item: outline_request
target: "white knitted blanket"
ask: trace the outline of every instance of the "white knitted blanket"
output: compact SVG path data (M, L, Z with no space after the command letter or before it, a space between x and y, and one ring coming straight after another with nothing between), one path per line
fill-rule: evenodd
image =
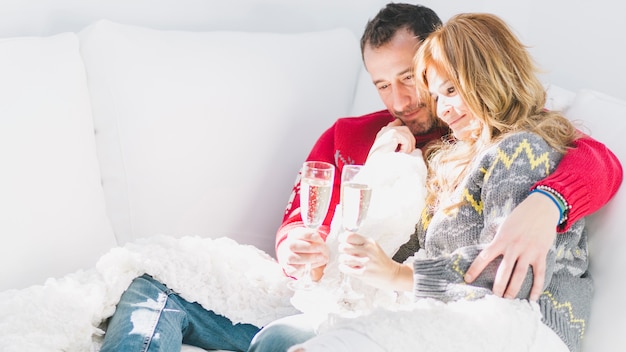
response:
M42 285L32 286L25 289L0 292L0 345L5 352L18 351L72 351L81 352L98 350L98 336L103 333L98 327L102 321L113 314L115 306L123 292L134 278L144 273L150 274L189 301L196 301L206 308L228 317L235 322L246 322L261 326L273 320L297 312L290 304L289 299L292 293L287 287L287 280L276 262L266 254L251 246L241 245L228 238L213 239L194 237L175 238L166 236L154 236L112 250L100 259L95 268L70 274L60 279L49 279Z

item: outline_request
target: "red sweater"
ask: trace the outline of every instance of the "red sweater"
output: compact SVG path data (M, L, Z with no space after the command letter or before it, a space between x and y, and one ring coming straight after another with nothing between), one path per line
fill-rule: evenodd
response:
M587 136L585 136L575 141L575 148L569 150L562 159L554 173L533 186L544 185L552 188L561 194L571 206L567 222L558 230L563 231L579 219L594 212L603 206L617 191L622 181L623 173L619 160L605 145ZM320 228L320 232L325 239L329 231L335 208L339 202L341 169L347 164L363 164L379 130L394 119L387 109L359 117L340 118L322 134L312 149L306 160L326 161L336 166L334 188L328 214ZM276 249L292 228L304 226L301 219L299 198L300 178L298 177L285 211L283 221L276 234ZM417 147L421 148L427 143L448 133L448 129L441 129L424 136L416 137Z

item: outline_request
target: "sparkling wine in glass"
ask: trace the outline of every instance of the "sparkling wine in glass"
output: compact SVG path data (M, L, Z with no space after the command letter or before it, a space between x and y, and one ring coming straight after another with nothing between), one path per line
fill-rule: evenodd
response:
M329 163L318 161L308 161L303 164L301 172L300 191L300 201L302 221L309 228L316 231L322 223L328 212L334 180L334 174L335 166ZM315 283L311 277L311 264L307 262L302 277L298 280L290 282L291 289L310 289L314 287Z
M372 188L360 174L363 165L345 165L342 170L341 185L341 198L342 226L344 231L353 232L357 232L367 215L371 197ZM344 299L355 299L363 297L358 292L354 291L350 283L350 276L344 273L340 287L341 294Z

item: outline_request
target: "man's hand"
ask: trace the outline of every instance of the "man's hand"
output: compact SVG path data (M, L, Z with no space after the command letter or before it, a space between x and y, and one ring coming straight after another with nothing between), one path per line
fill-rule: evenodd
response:
M465 281L471 283L484 269L489 263L499 256L504 256L497 271L493 289L494 294L501 297L512 298L517 296L530 265L533 269L533 283L530 295L530 300L536 301L542 292L545 280L547 255L556 237L556 227L559 217L559 210L546 195L533 193L517 206L501 225L493 240L479 255L470 266L465 276Z
M281 243L277 249L277 259L280 264L287 275L298 278L302 275L306 263L310 263L312 270L311 276L314 281L319 281L322 277L324 268L329 260L329 249L319 234L313 230L303 227L291 230L285 240Z
M389 152L403 152L409 154L415 150L415 145L416 143L415 138L408 127L404 126L401 120L397 119L389 123L378 132L372 148L370 149L369 156L378 151Z

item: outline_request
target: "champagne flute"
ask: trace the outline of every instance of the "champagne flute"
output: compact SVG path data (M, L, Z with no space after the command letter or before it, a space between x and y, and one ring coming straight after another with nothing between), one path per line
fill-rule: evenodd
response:
M318 161L308 161L303 164L301 172L300 191L300 203L302 220L306 227L313 230L317 230L327 215L333 188L335 166L329 163ZM307 263L301 278L295 281L289 282L290 288L295 290L300 289L312 289L316 284L311 277L311 264Z
M359 174L362 170L363 165L344 165L341 177L341 196L342 226L344 231L357 232L361 225L367 214L370 202L372 188ZM344 273L340 287L340 293L344 299L355 299L362 298L362 295L357 292L352 288L349 275Z

